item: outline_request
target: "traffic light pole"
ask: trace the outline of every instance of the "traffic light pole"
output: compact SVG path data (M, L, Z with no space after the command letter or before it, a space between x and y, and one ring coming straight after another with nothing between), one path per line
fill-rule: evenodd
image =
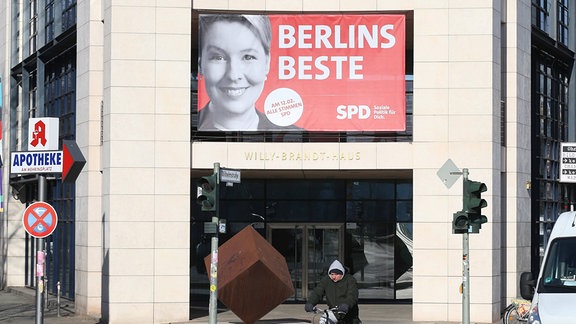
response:
M462 236L463 238L463 276L462 283L463 287L462 306L462 324L470 324L470 304L469 273L469 234L465 232Z
M216 230L215 233L212 233L211 244L211 254L210 277L210 289L209 312L209 324L217 324L217 301L218 299L217 294L218 282L217 278L218 274L217 270L218 266L218 230ZM217 161L214 165L214 173L216 176L216 180L217 182L215 195L216 204L220 203L219 202L219 185L220 179L219 175L220 169L220 165ZM212 222L217 229L219 220L219 208L217 208L212 218Z
M470 293L469 270L469 235L468 231L462 234L463 240L463 254L462 261L463 267L462 290L462 324L470 324ZM468 174L469 172L467 168L463 168L463 184L468 180ZM463 210L466 210L466 205L463 201Z

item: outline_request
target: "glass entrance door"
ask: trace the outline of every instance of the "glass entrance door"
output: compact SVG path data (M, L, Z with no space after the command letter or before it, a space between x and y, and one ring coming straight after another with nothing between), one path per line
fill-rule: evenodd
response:
M309 290L314 288L319 281L321 277L327 275L327 267L336 259L342 260L344 253L344 228L342 224L278 224L270 223L267 228L267 237L270 243L285 257L291 276L295 290L295 295L289 298L293 300L304 300L307 296Z

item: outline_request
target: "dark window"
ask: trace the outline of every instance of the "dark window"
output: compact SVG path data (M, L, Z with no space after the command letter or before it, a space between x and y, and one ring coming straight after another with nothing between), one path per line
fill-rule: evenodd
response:
M220 236L220 245L248 224L254 226L262 235L266 235L267 224L290 224L305 225L311 228L320 227L324 224L342 224L345 231L344 251L345 263L358 280L360 288L360 298L375 300L396 300L412 298L412 180L266 180L242 179L242 183L229 187L222 186L221 190L220 219L225 219L230 232ZM203 233L204 222L212 221L210 213L202 212L197 204L192 203L191 237L191 302L200 304L206 301L208 279L205 273L204 258L209 252L209 237ZM278 239L287 246L301 234L292 233L296 236ZM280 249L288 261L294 251L294 247L288 250ZM328 233L319 229L317 233Z
M76 0L63 0L62 3L62 32L63 32L72 27L75 26L76 22Z
M558 42L568 47L569 41L569 0L558 0L558 11L557 38Z
M37 49L38 17L38 5L36 0L29 0L30 11L29 30L30 35L29 38L29 54L33 54Z
M45 22L45 42L47 43L53 40L55 36L55 9L54 0L48 0L46 1L45 10L45 18L44 16Z
M575 198L568 185L559 182L560 150L560 143L568 141L568 90L570 70L567 64L558 58L551 57L549 53L533 48L532 92L532 118L533 122L532 143L532 220L533 224L532 235L532 270L537 272L553 226L559 214L566 209L568 202L573 203Z
M53 234L46 239L48 256L47 268L48 284L48 290L54 294L57 290L57 283L60 282L63 297L74 299L74 276L75 264L74 260L75 242L75 232L74 228L75 214L75 184L64 183L59 179L48 182L48 202L54 207L58 214L58 226ZM76 60L74 51L69 51L46 65L44 85L45 93L44 116L59 117L59 133L60 139L75 139L76 125L75 115L76 75Z
M46 67L45 87L46 91L45 100L45 115L52 117L59 117L60 137L66 139L72 139L75 135L75 109L76 69L75 55L66 54L68 55L61 56Z
M532 0L532 24L536 27L545 32L549 32L549 0Z

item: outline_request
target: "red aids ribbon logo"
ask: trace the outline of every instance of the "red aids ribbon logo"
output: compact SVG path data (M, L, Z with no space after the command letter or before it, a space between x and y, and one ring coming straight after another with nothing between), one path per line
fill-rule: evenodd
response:
M44 122L40 120L34 126L34 130L32 134L33 139L31 143L30 144L34 147L36 147L39 143L43 146L45 146L47 141L46 139L45 128L45 124Z

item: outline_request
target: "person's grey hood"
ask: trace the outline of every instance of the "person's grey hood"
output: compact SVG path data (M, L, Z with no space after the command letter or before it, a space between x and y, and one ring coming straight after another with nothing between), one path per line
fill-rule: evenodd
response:
M345 269L343 265L337 260L335 260L330 266L328 271L328 275L334 269L336 269L342 271L342 274L345 274Z

